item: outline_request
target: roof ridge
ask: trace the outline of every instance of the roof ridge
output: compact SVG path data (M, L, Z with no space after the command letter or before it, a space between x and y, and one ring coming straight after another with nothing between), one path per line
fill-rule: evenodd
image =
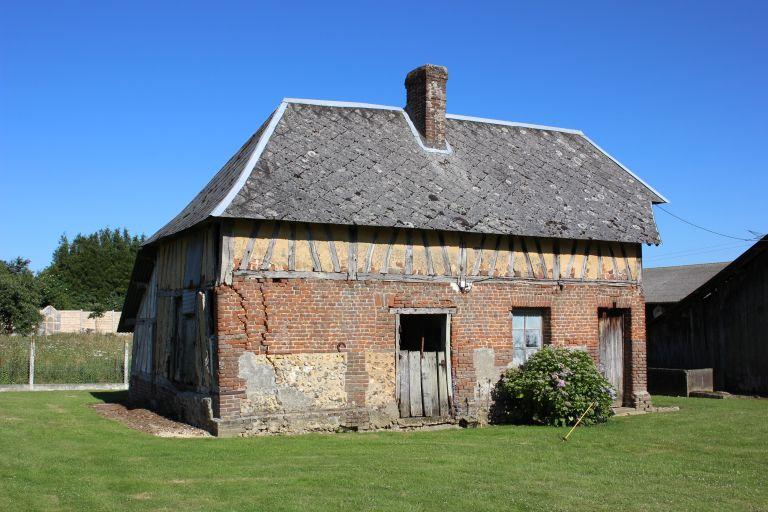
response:
M446 114L446 118L456 120L508 126L560 132L578 135L585 135L581 130L528 123L487 118L454 114Z
M501 120L446 113L446 119L492 124L566 133L580 136L620 167L660 199L659 203L669 203L669 200L627 167L615 158L591 139L581 130ZM421 138L407 113L403 108L376 104L342 101L292 98L284 98L283 102L289 103L348 108L363 108L398 111L402 112L422 148L431 152L451 153L449 143L446 150L435 150L424 145Z

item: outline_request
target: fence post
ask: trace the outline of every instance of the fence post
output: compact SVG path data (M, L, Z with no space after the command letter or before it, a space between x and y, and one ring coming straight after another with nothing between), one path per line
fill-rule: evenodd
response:
M124 375L123 382L126 387L129 385L129 372L130 374L129 365L129 344L127 338L124 344Z
M30 340L29 359L29 385L31 389L34 385L35 361L35 339L33 336Z

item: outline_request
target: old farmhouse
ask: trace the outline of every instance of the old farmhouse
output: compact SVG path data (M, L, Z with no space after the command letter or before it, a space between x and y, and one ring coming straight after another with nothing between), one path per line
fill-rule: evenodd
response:
M579 131L446 114L447 69L427 64L406 75L406 108L328 101L286 99L180 214L149 239L138 256L119 329L135 332L130 397L222 435L397 427L461 421L484 421L491 403L491 391L505 368L521 363L547 343L587 350L618 389L619 402L629 406L648 407L644 302L642 288L642 244L660 243L651 205L666 200Z

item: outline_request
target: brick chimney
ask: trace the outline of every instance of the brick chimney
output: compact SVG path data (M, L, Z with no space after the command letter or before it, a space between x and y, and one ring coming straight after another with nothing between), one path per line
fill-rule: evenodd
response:
M423 136L425 145L433 148L444 149L446 145L445 129L446 125L445 117L446 111L446 84L448 77L448 72L446 67L427 64L410 71L405 80L405 85L407 92L407 100L405 109L415 126Z

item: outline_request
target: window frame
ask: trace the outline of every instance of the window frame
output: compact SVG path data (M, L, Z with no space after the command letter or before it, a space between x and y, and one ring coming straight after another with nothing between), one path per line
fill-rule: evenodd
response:
M519 365L527 361L530 356L543 348L550 343L548 335L550 331L549 320L550 316L549 312L549 308L537 307L515 307L510 311L512 341L513 363ZM528 332L533 332L538 333L538 344L534 346L528 345ZM520 347L516 342L516 334L522 331L522 343ZM538 325L529 326L530 318L537 318ZM515 325L522 318L522 328Z

